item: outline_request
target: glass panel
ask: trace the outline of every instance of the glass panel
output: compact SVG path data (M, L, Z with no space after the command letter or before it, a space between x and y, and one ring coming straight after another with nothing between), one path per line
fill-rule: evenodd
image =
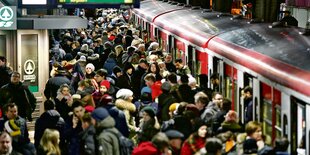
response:
M6 58L6 36L4 35L0 35L0 56L5 56Z
M264 98L263 105L263 133L268 135L272 135L272 119L271 121L272 117L272 105L270 100L265 100Z
M226 78L225 82L226 80L225 84L226 82L225 87L226 89L225 94L226 96L225 97L231 100L232 100L232 81L230 77L226 77Z
M38 35L36 34L24 34L26 35L21 35L21 56L22 72L21 74L23 78L25 84L29 86L29 89L33 92L38 92Z
M276 130L276 137L281 137L282 130L281 129L281 107L279 106L278 105L275 109L276 113L276 128L275 126Z
M234 82L234 110L237 111L238 107L238 96L237 98L238 89L237 80L232 81Z

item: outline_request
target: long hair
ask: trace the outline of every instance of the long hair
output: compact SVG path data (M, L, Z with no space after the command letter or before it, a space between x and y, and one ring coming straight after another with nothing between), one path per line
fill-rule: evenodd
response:
M61 155L61 152L59 146L59 136L60 136L58 131L53 129L46 129L44 132L42 137L40 141L40 144L44 151L46 151L48 155L50 154Z

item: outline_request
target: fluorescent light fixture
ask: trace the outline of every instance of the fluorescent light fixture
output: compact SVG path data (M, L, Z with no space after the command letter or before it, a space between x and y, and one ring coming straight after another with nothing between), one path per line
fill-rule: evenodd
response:
M22 0L22 4L25 5L46 5L47 4L47 0Z

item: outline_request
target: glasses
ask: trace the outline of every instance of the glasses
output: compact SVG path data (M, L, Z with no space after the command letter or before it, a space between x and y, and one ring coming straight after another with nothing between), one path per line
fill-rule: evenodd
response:
M16 78L20 78L20 76L18 75L12 75L12 77Z

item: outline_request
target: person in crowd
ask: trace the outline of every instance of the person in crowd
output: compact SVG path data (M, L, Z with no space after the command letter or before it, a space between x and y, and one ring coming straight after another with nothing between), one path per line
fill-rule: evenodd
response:
M122 58L124 53L124 49L123 49L122 45L119 45L115 46L115 51L117 63L117 66L122 67L123 67Z
M93 111L91 115L92 119L92 124L94 124L96 129L96 138L98 142L98 145L97 154L102 155L120 155L120 151L119 140L117 136L119 132L115 127L115 122L113 118L111 117L106 109L102 107L99 107Z
M189 76L188 80L188 84L191 88L191 89L195 94L199 92L199 91L203 91L202 90L197 84L197 81L196 80L193 76Z
M164 61L167 69L170 73L174 72L172 73L176 73L176 68L174 64L173 63L172 59L172 55L168 53L165 57Z
M250 86L246 86L243 90L243 94L242 94L244 99L245 111L245 124L251 121L253 121L253 107L254 109L253 100L253 91L251 87Z
M95 103L96 107L100 104L101 101L103 96L108 95L109 95L108 93L109 87L110 89L110 85L109 81L105 80L104 80L100 82L100 91L95 91L92 95L93 98Z
M71 110L72 102L73 104L73 99L70 93L70 89L69 85L65 84L62 84L59 89L58 89L56 98L54 99L55 103L56 110L58 111L61 117L65 120L68 118L68 115Z
M103 68L107 70L109 76L110 75L111 75L113 71L113 69L116 65L117 66L116 54L113 52L111 52L108 57L108 58L105 63L104 62Z
M4 85L9 83L10 82L10 78L13 71L12 70L9 66L8 68L7 61L7 60L4 56L0 56L0 88Z
M37 155L61 155L61 151L59 146L60 136L59 131L54 129L46 129L44 132L40 142L40 144Z
M182 139L184 136L182 133L176 130L169 130L165 132L165 133L169 139L169 144L171 152L172 155L179 155L181 150L182 144Z
M95 89L92 85L91 80L87 79L80 81L79 84L78 89L76 93L77 94L81 95L81 101L83 101L83 105L84 107L86 106L90 106L95 107L95 104L92 94L95 90Z
M179 86L179 90L182 100L182 101L190 103L194 103L194 97L195 93L188 84L188 77L189 79L188 75L184 75L186 74L182 75L181 76L181 82Z
M207 95L203 92L199 92L195 94L194 97L194 103L198 109L201 117L202 113L203 114L206 109L207 106L209 102L209 99Z
M113 79L109 77L108 76L108 72L104 69L100 69L96 71L96 73L95 77L94 77L97 83L97 86L100 86L100 82L104 80L108 80L110 84L110 87L108 91L110 95L114 96L116 89L115 91L115 86L117 85ZM99 91L99 87L95 88L97 90L95 91Z
M70 83L71 85L70 79L67 77L68 73L64 69L60 68L57 69L55 77L50 78L47 82L45 86L44 93L45 97L48 99L55 99L57 95L58 90L62 84L68 84L66 85L70 86L70 93L73 94L76 92L71 88Z
M225 115L230 111L231 107L231 101L229 99L225 98L224 98L222 103L219 106L219 111L213 116L213 120L212 127L213 132L217 132L218 128L219 128L226 118L226 116L229 117L229 115ZM237 125L239 122L240 121L236 118L237 119L236 121ZM237 114L236 112L236 116L237 118ZM239 131L240 133L240 130Z
M142 77L145 73L148 67L148 62L144 59L143 58L139 60L139 64L135 70L134 71L132 75L132 79L138 79L138 80L142 78ZM140 97L141 83L139 82L133 82L132 84L134 95L137 99L138 98Z
M115 104L118 109L122 110L125 114L127 124L129 128L131 135L128 137L132 137L137 129L136 125L135 124L134 116L134 112L136 112L136 108L134 104L132 103L133 97L133 93L131 90L127 89L120 89L116 94L116 99Z
M241 126L239 124L238 116L237 112L233 111L234 110L229 110L227 114L225 115L225 119L222 124L221 122L221 127L218 128L216 132L217 133L222 133L228 131L230 131L234 133L239 133L243 132L243 130Z
M169 140L165 133L160 132L155 135L154 136L151 141L150 141L139 143L137 147L133 149L132 155L157 155L164 154L169 155L171 154L169 148Z
M73 102L72 107L72 113L73 113L66 121L65 129L64 133L66 142L66 148L69 150L65 150L65 153L63 154L74 155L78 155L80 151L79 148L79 133L83 131L82 126L82 117L84 116L85 112L85 108L83 107L83 103L79 100L77 100Z
M282 138L277 138L274 143L275 144L274 147L273 152L277 155L289 155L289 153L287 151L289 144L289 140L285 137L280 137Z
M158 64L160 71L160 75L164 78L166 77L171 73L167 70L166 65L163 61L159 61Z
M21 76L19 72L13 72L11 75L11 79L9 83L3 86L0 90L0 97L1 103L0 101L0 106L3 107L6 103L13 102L16 104L19 109L23 109L24 110L20 110L19 115L20 116L25 119L32 121L32 117L31 115L34 110L36 106L36 98L28 88L28 86L23 85L23 84L20 80L20 76Z
M3 155L22 155L22 154L18 152L13 148L12 143L12 138L9 134L8 132L1 132L0 135L0 154Z
M180 104L178 103L174 103L170 105L169 108L169 120L165 121L162 121L161 130L163 132L167 131L171 129L174 129L175 119L174 121L174 116L177 115L177 110Z
M188 66L187 66L183 64L183 60L181 59L176 59L175 62L176 70L176 74L180 76L182 75L186 75L191 74L191 72Z
M19 116L18 112L18 108L16 104L14 103L9 103L4 106L5 117L4 115L4 117L0 119L0 131L7 131L12 137L12 143L13 147L16 151L21 153L25 155L34 155L36 152L34 144L30 142L27 124L26 120L20 116Z
M89 79L93 79L96 73L95 72L95 67L92 63L88 63L85 67L85 78Z
M182 102L183 100L182 101L181 95L179 91L179 85L177 81L177 75L174 73L172 73L168 75L167 78L167 79L171 86L170 93L173 95L177 102Z
M116 84L118 80L118 79L123 73L122 74L122 70L119 66L115 66L113 69L113 72L111 76L110 76L115 82ZM117 90L119 89L118 87Z
M144 78L145 83L147 87L151 89L152 100L155 101L156 98L161 94L162 94L161 86L161 84L162 86L161 81L156 81L156 76L155 78L154 74L150 73L148 73Z
M221 105L223 100L223 96L218 92L214 92L212 96L212 100L207 106L205 111L201 114L201 118L208 124L211 125L213 120L213 118L219 110L220 105Z
M169 120L171 118L169 114L169 109L170 105L176 102L176 100L170 92L171 86L171 84L170 83L166 81L161 85L161 89L163 93L159 95L157 99L158 99L158 108L157 117L159 122L161 123L161 122Z
M124 64L123 73L118 79L116 84L118 88L122 89L120 88L132 89L132 85L133 81L132 82L132 77L131 77L134 70L134 68L132 64L128 62Z
M198 119L196 119L194 123L194 132L187 138L183 144L181 151L181 155L185 155L200 154L204 154L205 152L205 147L207 135L207 127L202 120Z
M150 63L149 67L146 73L143 74L141 80L141 87L142 89L145 85L146 87L146 84L144 80L145 76L151 73L152 73L155 78L155 81L160 81L162 80L162 76L160 74L160 69L157 63L155 62L151 63Z
M57 130L60 134L60 146L63 146L64 143L65 145L63 131L64 131L65 123L64 119L61 116L55 109L55 105L53 101L51 100L46 100L44 103L44 108L45 112L41 114L41 115L36 121L35 125L34 140L36 149L38 149L38 147L40 143L41 138L45 130L45 129L50 128L48 129L53 129Z
M213 73L210 78L212 86L213 90L212 88L213 92L220 92L221 90L220 89L220 85L219 74L217 73Z
M147 141L150 141L155 134L159 132L160 126L158 122L156 116L155 118L155 113L156 113L153 107L149 106L145 106L141 111L142 111L142 119L139 121L141 122L140 125L138 132L138 141L139 143Z
M83 155L93 155L96 153L95 142L95 137L96 133L94 125L92 123L92 119L90 113L85 113L83 117L82 118L82 125L83 131L79 134L80 138L80 154Z
M222 143L220 139L216 138L208 138L206 142L205 148L207 152L206 155L220 155L222 154L221 150L222 152Z

